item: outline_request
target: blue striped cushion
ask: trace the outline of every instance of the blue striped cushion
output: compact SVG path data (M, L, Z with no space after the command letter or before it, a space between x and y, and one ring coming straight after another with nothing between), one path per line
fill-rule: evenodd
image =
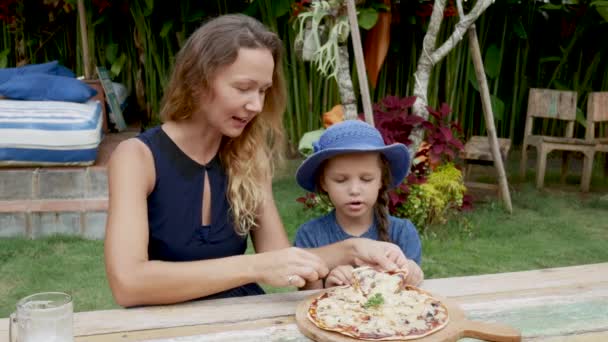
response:
M102 112L101 105L96 100L81 104L72 102L44 101L26 101L0 100L0 165L90 165L96 160L97 150L102 138Z

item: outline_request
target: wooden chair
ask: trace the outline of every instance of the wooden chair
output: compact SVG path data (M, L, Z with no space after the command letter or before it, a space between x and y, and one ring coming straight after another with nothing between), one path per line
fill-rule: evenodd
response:
M587 106L587 118L586 139L595 143L595 152L605 153L604 176L608 178L608 124L604 129L605 136L598 136L601 130L599 126L603 123L608 122L608 92L591 92L589 94Z
M470 176L473 165L494 166L494 159L490 148L490 144L487 136L472 136L466 143L463 151L460 152L459 157L463 160L466 167L463 177L465 181L465 186L470 189L471 188L496 191L500 190L496 184L485 183L470 181ZM504 138L498 138L499 150L504 164L506 164L509 151L511 147L511 140Z
M584 193L589 190L594 152L595 143L584 139L573 138L574 126L576 119L576 111L577 93L573 91L565 91L531 88L529 94L527 113L522 151L522 156L520 168L520 177L525 178L528 146L534 146L537 151L536 184L537 189L543 187L547 159L547 155L554 150L564 151L562 162L562 179L564 179L568 169L567 160L567 152L582 152L584 157L581 185L581 189ZM565 135L560 137L532 134L534 118L561 120L566 122Z

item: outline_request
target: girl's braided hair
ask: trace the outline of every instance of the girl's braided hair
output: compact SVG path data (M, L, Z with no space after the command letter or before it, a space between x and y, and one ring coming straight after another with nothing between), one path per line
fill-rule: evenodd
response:
M374 209L376 220L379 239L381 241L391 242L389 234L389 208L388 210L389 201L388 190L391 183L391 175L389 165L386 159L383 155L380 155L380 159L382 171L382 184L379 190L378 197Z

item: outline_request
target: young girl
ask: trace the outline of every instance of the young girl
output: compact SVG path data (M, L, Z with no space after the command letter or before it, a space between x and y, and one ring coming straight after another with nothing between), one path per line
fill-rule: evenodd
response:
M334 125L327 129L313 146L315 152L305 160L297 171L296 177L300 186L307 190L328 198L336 209L326 215L312 220L304 224L298 229L295 241L296 247L315 248L355 237L361 237L390 242L399 246L407 258L408 283L416 285L422 281L423 274L419 266L421 259L421 243L415 227L409 220L397 218L388 214L388 190L399 185L407 174L410 167L410 158L406 146L398 143L386 146L379 131L366 123L356 120L349 120ZM333 269L325 280L325 287L345 284L349 284L352 266L344 265ZM307 283L306 288L319 288L324 285L321 281Z

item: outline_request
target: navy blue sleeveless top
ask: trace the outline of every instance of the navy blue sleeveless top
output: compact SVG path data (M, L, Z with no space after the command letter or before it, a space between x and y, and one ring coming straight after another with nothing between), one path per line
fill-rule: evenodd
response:
M217 154L207 165L201 165L186 155L158 125L136 136L151 150L154 160L156 176L154 188L147 198L149 233L148 260L177 261L191 261L218 258L244 254L247 246L247 237L240 237L234 230L232 218L229 214L229 203L226 195L227 177ZM204 299L231 297L262 294L265 292L256 284L252 283L209 296ZM202 204L205 172L208 175L211 193L211 224L202 226Z

